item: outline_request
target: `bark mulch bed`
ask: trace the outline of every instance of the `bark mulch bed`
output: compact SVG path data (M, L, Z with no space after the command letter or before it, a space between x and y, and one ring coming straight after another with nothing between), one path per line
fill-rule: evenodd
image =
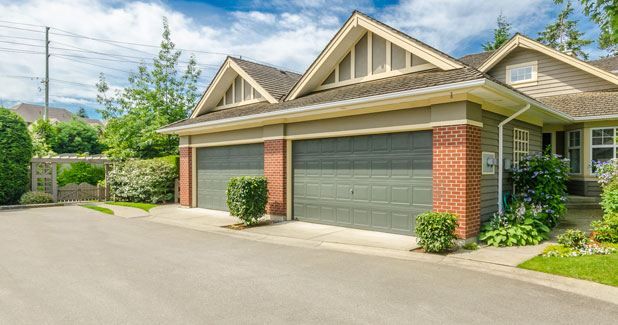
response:
M252 228L271 225L277 223L277 221L269 220L262 220L253 225L247 225L243 223L240 223L231 225L221 226L224 228L236 230L243 230L248 228Z

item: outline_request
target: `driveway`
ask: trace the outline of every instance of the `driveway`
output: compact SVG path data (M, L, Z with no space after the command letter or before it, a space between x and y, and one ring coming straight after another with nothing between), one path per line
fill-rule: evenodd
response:
M276 245L149 222L139 218L125 219L78 207L58 207L0 212L0 323L324 323L534 323L614 323L618 316L618 306L542 286L449 266L316 249Z

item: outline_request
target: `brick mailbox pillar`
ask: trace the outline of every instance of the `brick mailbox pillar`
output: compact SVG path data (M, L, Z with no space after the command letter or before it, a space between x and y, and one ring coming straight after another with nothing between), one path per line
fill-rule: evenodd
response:
M266 209L268 213L274 216L280 216L285 218L286 214L287 198L287 144L285 139L277 139L275 140L266 140L264 143L264 173L268 183L269 197Z
M180 147L180 164L179 168L180 186L180 206L191 207L192 205L192 148L188 147Z
M481 178L481 127L465 124L461 125L433 127L433 212L446 212L458 215L459 226L455 232L463 239L468 239L477 236L480 230Z

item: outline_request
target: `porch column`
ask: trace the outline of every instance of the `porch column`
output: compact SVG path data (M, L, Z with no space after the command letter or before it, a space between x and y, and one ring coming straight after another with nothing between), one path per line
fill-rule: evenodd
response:
M433 128L433 211L457 214L459 226L455 232L463 239L470 239L476 237L480 230L481 180L481 128L473 125L461 124L462 125L440 126Z
M179 168L180 188L180 206L191 207L192 205L192 148L188 147L180 147L180 164Z
M287 192L287 141L284 139L264 140L264 173L268 183L269 197L266 209L268 214L274 217L286 220Z

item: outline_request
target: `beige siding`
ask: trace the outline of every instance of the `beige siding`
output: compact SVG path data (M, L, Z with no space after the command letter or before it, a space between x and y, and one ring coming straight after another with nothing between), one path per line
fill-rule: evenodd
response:
M515 120L504 126L504 138L503 151L504 159L510 159L512 162L513 154L513 129L514 127L530 131L529 149L531 153L541 151L542 143L542 132L541 127L517 120ZM494 152L497 160L498 154L498 124L508 117L486 111L482 111L482 117L483 127L481 137L481 150L484 152ZM496 173L492 175L482 175L481 184L481 214L482 220L487 220L497 209L498 196L497 192L498 178L496 169ZM508 181L509 171L503 173L504 180L503 185L504 192L512 192L512 183Z
M533 97L542 97L608 89L614 88L618 88L618 86L549 56L533 50L525 49L516 49L489 71L489 74L501 81L506 83L506 67L510 65L520 64L534 61L538 61L537 84L514 86L516 88Z

